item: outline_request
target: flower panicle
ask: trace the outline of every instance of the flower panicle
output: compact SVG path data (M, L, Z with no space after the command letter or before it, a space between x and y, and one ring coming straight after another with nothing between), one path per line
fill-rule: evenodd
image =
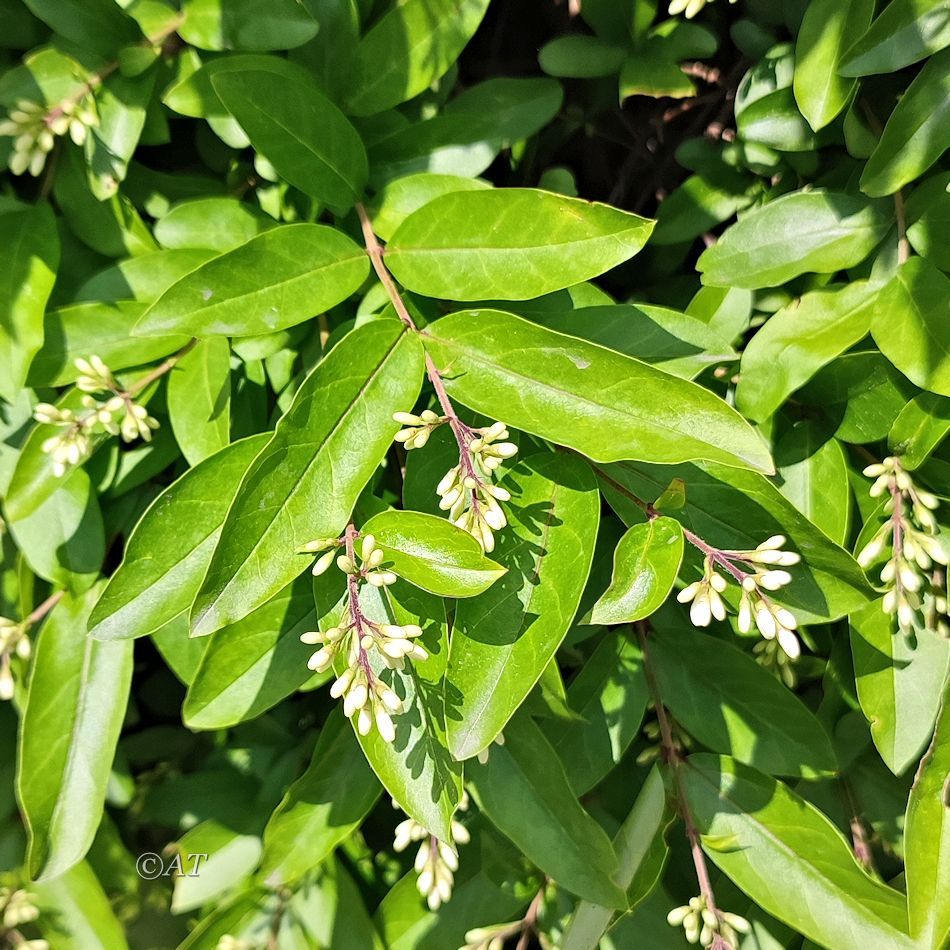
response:
M0 701L8 701L13 698L15 691L15 679L13 673L13 659L17 658L25 663L29 661L32 654L32 644L28 633L29 625L25 622L18 622L5 617L0 617Z
M703 896L692 897L687 904L672 909L667 916L667 921L670 926L683 928L688 944L698 944L703 947L711 947L715 944L736 950L739 943L739 934L750 933L751 925L747 919L738 915L710 908Z
M45 104L26 99L19 100L11 110L5 120L0 121L0 135L14 138L13 148L8 159L8 166L13 175L21 175L28 172L33 178L40 175L58 138L68 135L75 144L80 146L85 143L89 129L99 124L94 98L88 93L77 99L66 99L50 108Z

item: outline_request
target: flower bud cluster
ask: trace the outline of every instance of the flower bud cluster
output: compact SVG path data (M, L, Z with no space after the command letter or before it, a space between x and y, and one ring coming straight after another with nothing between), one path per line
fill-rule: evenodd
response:
M669 16L675 16L682 13L686 19L691 19L699 14L710 0L671 0L668 10ZM729 0L730 3L735 3L737 0Z
M465 933L465 946L460 950L503 950L506 940L523 931L524 923L521 919L511 923L504 923L474 928Z
M215 946L215 950L254 950L254 945L249 941L242 938L238 938L231 934L224 934L218 940Z
M15 686L11 661L14 655L25 662L29 660L32 650L31 642L27 633L27 625L4 617L0 617L0 701L8 701L13 698Z
M705 556L702 579L688 585L676 596L680 603L690 603L690 620L697 627L707 627L712 619L725 620L726 607L721 595L728 587L726 578L716 570L723 567L740 585L741 591L738 612L738 629L743 633L749 633L754 625L766 640L776 640L790 659L800 656L800 644L795 632L798 622L788 610L774 603L765 592L779 590L793 579L785 568L799 563L800 555L782 549L787 539L782 535L774 535L751 550L726 550L710 549Z
M69 99L50 109L43 104L28 100L20 100L10 112L8 118L0 123L0 136L13 137L15 141L8 160L8 167L15 176L28 171L34 177L39 176L54 145L56 138L68 134L76 145L81 145L85 142L89 128L98 124L94 101L90 95L77 100Z
M0 890L0 919L4 928L12 930L34 921L39 917L39 910L35 904L33 895L22 889L13 889L3 886ZM44 950L48 946L46 941L37 940L18 943L19 948L26 946L33 950Z
M466 828L456 818L451 821L451 841L445 842L430 833L422 824L408 817L395 828L393 849L400 853L417 841L421 842L414 862L414 869L418 875L417 888L426 900L429 909L434 911L451 898L454 881L454 873L459 867L456 845L469 843L470 836ZM460 812L468 807L468 798L466 793L459 807Z
M646 765L660 759L663 748L661 730L657 719L652 719L643 725L642 732L649 743L639 754L636 759L637 765ZM670 722L670 726L674 748L679 752L691 748L693 744L691 739L681 728L675 720Z
M500 732L494 739L492 743L477 754L477 759L480 764L484 766L488 762L492 745L504 746L505 742L504 732Z
M397 412L393 414L393 419L405 427L395 434L394 440L404 444L407 450L424 447L434 429L448 421L448 417L439 415L431 410L427 409L418 414L403 412Z
M37 404L34 410L34 419L41 423L60 427L64 430L44 440L41 449L52 456L54 475L61 476L71 467L82 463L91 455L93 447L92 435L104 432L113 435L118 435L127 443L139 438L149 442L153 430L158 428L158 422L150 416L144 406L135 403L128 393L122 391L109 369L99 357L94 355L87 359L77 358L74 365L81 371L76 384L83 393L82 402L85 411L78 413L43 402ZM95 399L92 393L111 392L111 396L104 400Z
M737 950L739 939L737 934L747 934L751 928L749 921L740 915L710 909L704 897L699 896L690 899L689 903L672 909L667 916L668 923L674 927L683 927L687 941L691 944L699 944L703 947L711 947L715 944L719 947L727 947L731 950Z
M331 686L331 696L343 699L344 713L351 719L355 714L358 732L365 736L375 727L385 742L394 742L396 730L391 716L403 711L402 702L396 692L374 671L370 661L373 654L389 669L403 671L406 659L421 661L428 658L428 652L415 640L423 634L422 628L414 624L399 625L372 621L363 614L359 600L359 586L365 582L377 587L389 586L398 579L395 573L382 567L385 556L372 535L362 536L358 556L353 538L319 538L300 548L303 553L322 553L313 567L314 576L324 573L335 560L338 568L347 576L347 598L338 623L326 631L306 631L300 638L304 644L321 646L309 658L308 667L315 672L323 672L331 667L338 657L345 657L346 666ZM337 554L339 547L345 547L345 553Z
M896 616L902 633L910 634L916 620L927 624L927 614L933 615L932 626L945 636L949 634L946 591L935 583L933 572L936 565L946 567L950 561L950 550L946 544L934 513L940 505L936 496L918 486L895 456L866 467L863 475L875 479L868 493L873 497L888 496L882 509L887 519L857 555L858 563L866 570L887 554L880 578L886 589L883 601L883 611ZM938 571L938 578L946 573Z

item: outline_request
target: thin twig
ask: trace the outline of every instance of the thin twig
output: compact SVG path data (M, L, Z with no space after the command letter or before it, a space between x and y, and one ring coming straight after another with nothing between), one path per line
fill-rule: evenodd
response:
M191 351L198 342L197 338L193 338L177 352L136 382L125 391L124 395L131 399L139 395L152 383L170 371L187 353Z
M31 627L42 620L56 605L64 595L64 591L57 591L45 600L28 615L24 622L27 626Z
M545 892L545 887L543 884L534 897L521 923L521 933L518 942L516 946L516 950L527 950L531 936L537 932L537 923Z

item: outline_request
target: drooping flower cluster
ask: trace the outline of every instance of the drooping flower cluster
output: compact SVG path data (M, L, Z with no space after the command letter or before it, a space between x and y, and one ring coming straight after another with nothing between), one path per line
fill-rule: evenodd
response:
M10 112L8 118L0 122L0 136L13 137L15 141L8 160L8 167L15 176L28 171L34 177L39 176L45 165L48 155L54 147L56 138L68 134L76 145L82 145L85 141L90 127L98 125L94 100L89 94L77 99L67 99L52 108L30 100L20 100Z
M749 633L754 623L765 640L776 640L784 652L793 660L800 655L800 644L795 632L798 623L788 610L774 603L765 592L778 590L792 580L791 573L780 568L796 565L801 559L797 553L781 550L787 539L782 535L774 535L751 550L732 550L708 549L705 558L702 578L688 585L676 596L680 603L691 603L690 614L691 622L698 627L708 626L712 618L725 620L726 607L721 595L727 588L727 579L716 571L721 568L740 584L741 591L738 610L738 629L743 633Z
M672 927L683 927L687 941L691 944L699 943L703 947L729 948L729 950L736 950L739 941L738 934L748 933L751 928L748 920L738 915L709 908L704 897L698 896L690 899L689 903L675 908L668 913L667 920Z
M947 637L950 631L947 619L946 567L950 561L950 549L943 538L934 513L940 505L936 496L918 486L896 457L889 457L866 468L863 475L875 479L869 492L872 497L888 496L883 507L887 519L857 555L858 564L867 569L887 553L880 578L886 589L883 601L884 612L896 615L900 631L909 635L916 620Z
M27 632L27 624L14 621L4 617L0 617L0 700L7 701L13 698L15 687L11 661L14 655L24 661L28 661L32 651L31 642Z
M418 875L417 888L426 900L428 906L433 912L451 898L454 881L454 873L459 867L456 845L469 843L470 837L467 829L456 818L451 821L452 842L445 842L430 833L423 825L411 818L407 818L396 827L393 847L395 851L402 852L414 842L421 842L414 862L414 869ZM468 806L468 795L464 794L458 810L463 812ZM398 807L394 800L393 807Z
M158 428L158 422L120 386L107 366L98 356L93 355L87 360L80 357L73 362L80 372L76 382L77 388L86 395L82 396L83 413L43 402L36 404L33 417L40 423L61 427L62 431L46 439L42 444L42 450L52 456L54 473L60 477L70 468L88 459L93 450L93 435L104 432L113 435L120 435L123 441L130 442L140 437L146 441L150 441L152 430ZM94 397L94 393L112 393L108 398L101 400Z
M686 19L691 19L701 12L710 0L672 0L668 9L669 16L675 16L682 12ZM729 0L730 3L735 3L737 0Z
M337 567L347 576L347 594L338 624L325 631L309 631L300 636L302 643L321 646L309 659L308 667L318 673L330 668L339 657L345 657L345 667L329 690L334 699L342 697L347 717L357 716L357 729L361 735L367 735L374 726L386 742L394 742L395 730L391 715L404 711L398 694L373 669L370 657L377 656L388 669L402 671L406 659L424 661L429 655L415 640L424 632L418 625L381 623L368 619L361 608L359 590L363 582L382 588L396 582L398 575L382 566L385 556L372 535L363 535L358 556L355 549L356 532L349 529L342 538L314 540L300 548L303 553L324 552L313 567L314 576L324 573L336 559ZM344 553L336 553L342 546Z

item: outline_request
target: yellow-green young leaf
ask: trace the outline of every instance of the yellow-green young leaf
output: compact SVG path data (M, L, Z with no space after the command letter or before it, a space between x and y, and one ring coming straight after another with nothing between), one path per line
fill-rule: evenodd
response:
M876 197L892 194L916 179L935 163L950 145L950 48L933 56L924 66L904 93L887 122L879 142L870 157L860 180L861 189L867 194Z
M445 375L449 395L475 410L600 461L639 459L668 463L694 459L709 459L771 473L771 460L765 444L736 411L706 389L641 362L589 342L549 330L509 313L490 310L457 312L428 326L424 336L426 348Z
M599 516L599 497L594 479L586 465L575 457L540 453L515 464L502 483L512 494L512 500L503 504L510 525L497 534L496 557L509 572L482 596L458 604L452 637L446 685L449 748L458 760L469 759L488 747L533 688L562 641L578 607L592 561Z
M239 123L256 150L267 159L282 178L322 203L344 211L360 199L369 173L366 153L358 132L334 103L325 96L313 82L303 82L265 70L221 71L211 74L212 86L224 105Z
M511 300L529 299L596 277L634 256L643 247L653 228L653 221L604 205L534 189L512 188L449 193L430 202L403 221L387 246L387 262L396 278L411 290L427 296L465 301L492 298Z
M193 635L205 635L238 620L268 600L308 566L294 550L314 538L339 536L345 527L355 501L385 455L399 426L392 418L393 412L413 405L421 388L424 354L416 336L406 333L399 321L384 319L365 324L345 335L300 386L289 409L277 424L275 433L248 470L226 520L206 577L191 613Z
M391 108L421 93L449 69L478 27L488 6L488 0L402 0L388 10L359 42L355 63L349 66L350 79L349 90L345 98L348 112L355 115L370 115Z
M702 754L690 756L682 772L686 796L702 839L727 838L733 842L729 848L705 847L711 860L760 907L825 948L867 947L909 950L914 946L907 934L907 913L904 895L875 880L859 865L842 833L818 810L781 783L724 756Z
M727 754L766 773L816 778L834 773L838 767L831 743L820 722L791 691L747 654L725 641L690 627L681 612L673 607L656 616L655 634L650 637L648 657L654 669L662 699L678 722L708 748Z
M923 627L915 628L913 644L898 630L891 617L882 610L880 600L851 615L851 642L858 699L869 724L874 744L887 766L896 774L901 774L916 763L930 736L939 710L950 663L950 642Z
M909 401L895 419L888 436L888 444L892 454L900 455L902 467L911 470L920 466L950 430L950 398L923 391Z
M879 292L875 301L871 332L880 350L894 366L918 386L944 396L950 396L950 279L924 258L914 257L903 264L892 278Z
M261 434L238 442L191 469L159 495L139 521L127 542L122 563L113 575L90 616L89 635L102 640L133 638L155 633L176 617L188 612L204 576L230 504L249 465L268 441L268 434Z
M702 254L697 264L704 284L754 289L777 286L805 273L830 273L856 265L871 253L892 225L891 213L887 206L842 193L817 189L787 194L745 214L725 232L717 243Z
M470 597L482 593L505 573L505 568L486 556L473 536L440 517L413 511L392 510L379 513L362 525L361 534L374 536L378 545L385 553L386 561L397 575L431 593L447 597Z
M255 0L228 0L227 5L214 0L187 0L183 6L184 22L176 31L186 42L200 49L216 51L223 50L277 50L297 47L305 43L317 34L319 27L305 5L295 0L270 0L263 4Z
M174 284L145 312L132 329L134 335L143 337L169 334L247 336L267 333L300 323L336 305L358 289L368 273L369 263L364 251L345 235L328 226L304 223L285 225L266 231L237 248L212 259Z
M166 398L169 418L177 443L189 464L194 465L228 445L230 438L230 400L231 396L230 365L230 348L225 337L211 337L200 342L178 362L169 378Z
M46 202L32 208L0 215L0 358L0 397L12 403L25 382L31 361L44 341L44 310L55 279L59 261L59 243L54 215Z
M315 629L316 619L310 578L305 576L296 579L275 597L240 620L216 632L204 653L188 691L182 710L183 721L191 729L201 730L229 728L258 716L303 686L312 676L306 662L313 650L300 642L300 634ZM315 682L325 681L329 674L321 674Z
M862 76L896 71L942 49L950 43L950 11L943 0L891 0L866 32L854 41L847 50L838 70L845 76Z
M87 619L99 591L95 587L79 598L64 597L53 609L39 637L19 739L17 778L18 797L29 834L27 864L31 878L54 879L82 860L91 845L102 816L106 790L127 703L132 673L132 643L102 644L85 636Z
M494 746L485 765L473 763L466 769L478 806L498 829L515 843L527 857L564 889L585 899L616 909L626 908L624 893L617 884L618 862L609 838L600 826L581 806L558 763L556 754L530 717L523 715L509 725L503 746Z
M295 881L322 863L337 845L344 841L358 827L380 796L381 787L362 753L354 732L339 710L332 713L321 731L309 768L289 788L265 827L262 871L270 886L284 885Z
M594 606L591 615L591 624L620 624L642 619L651 614L664 602L673 586L683 557L683 533L680 524L672 518L661 517L643 524L632 526L623 536L614 553L613 572L610 585Z
M873 594L861 569L849 553L833 542L789 502L769 480L757 473L736 471L710 462L667 467L628 462L595 468L609 502L629 526L644 521L642 510L630 499L630 493L640 499L656 498L677 476L686 484L686 505L667 513L711 544L727 550L750 550L772 535L785 534L788 548L801 554L802 561L791 569L792 581L771 597L792 609L800 623L837 619L866 604ZM698 578L701 557L690 545L685 554L683 575Z
M797 37L793 86L795 98L800 110L815 131L825 127L838 115L848 102L855 85L855 80L841 77L837 71L844 49L870 25L874 10L874 0L810 0Z
M910 932L920 947L935 950L945 947L950 934L950 807L948 803L947 778L950 773L950 689L945 694L932 743L918 770L907 806L904 828L904 852Z
M796 390L803 385L822 367L854 345L868 333L878 288L860 280L842 288L808 292L773 314L751 339L742 354L740 378L736 394L737 405L746 416L760 422L766 420Z

